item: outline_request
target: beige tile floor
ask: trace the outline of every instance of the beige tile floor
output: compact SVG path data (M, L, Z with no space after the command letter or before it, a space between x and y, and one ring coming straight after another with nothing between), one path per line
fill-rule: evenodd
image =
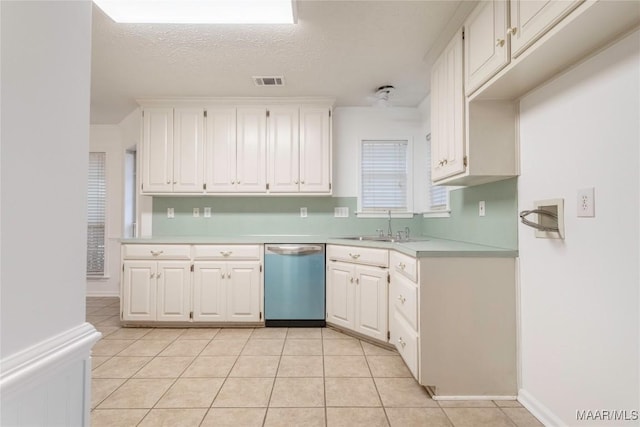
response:
M119 323L119 302L117 298L91 298L87 299L87 318L104 336L93 348L92 408L91 417L93 427L142 426L228 426L241 427L386 426L525 427L542 425L516 401L434 401L413 378L398 354L327 328L204 328L182 329L156 328L120 328Z

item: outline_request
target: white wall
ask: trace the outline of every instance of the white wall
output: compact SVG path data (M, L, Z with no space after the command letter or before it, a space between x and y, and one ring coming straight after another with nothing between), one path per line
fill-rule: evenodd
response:
M0 5L1 73L1 130L2 156L0 160L1 203L0 208L0 265L1 296L0 309L0 391L2 410L0 424L15 426L42 425L87 425L90 401L90 348L99 335L91 325L85 322L87 168L88 159L92 5L90 1L41 2L1 1Z
M338 197L356 197L358 193L358 147L360 140L368 138L411 138L413 147L413 174L414 210L421 213L424 202L425 186L424 167L426 144L424 129L425 114L419 108L402 108L396 107L386 108L364 107L339 107L334 109L333 122L333 169L334 189L333 196Z
M105 278L92 278L87 278L87 294L94 296L119 294L120 266L120 240L123 234L124 151L121 130L118 125L90 125L90 142L89 147L90 151L106 153L106 180L107 186L106 215L107 219L105 247Z
M520 129L522 174L519 180L519 210L530 209L535 199L564 198L566 235L565 241L536 239L533 230L521 225L519 231L521 267L521 388L519 397L530 410L549 425L637 425L638 421L614 422L599 420L578 423L575 410L640 410L639 345L639 253L640 210L639 205L640 33L636 32L613 46L523 98L520 105ZM576 218L577 189L595 187L595 218Z

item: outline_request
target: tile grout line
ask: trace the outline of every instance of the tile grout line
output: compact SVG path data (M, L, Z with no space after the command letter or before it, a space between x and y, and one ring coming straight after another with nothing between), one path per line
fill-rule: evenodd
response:
M282 360L283 355L289 329L287 328L284 339L278 362L278 365L275 372L272 386L271 391L269 394L269 398L267 402L267 405L263 419L262 426L265 427L267 417L272 399L276 381Z
M377 394L380 401L380 404L382 408L388 426L391 426L391 424L381 395L380 394L377 383L375 380L368 358L364 351L364 347L362 346L362 342L363 341L359 340L358 341L363 352L364 358L368 369Z
M324 333L322 328L320 332L321 332L320 341L322 358L323 388L324 410L324 419L325 427L329 426L328 425L328 416L327 403L326 380L325 358L324 349Z

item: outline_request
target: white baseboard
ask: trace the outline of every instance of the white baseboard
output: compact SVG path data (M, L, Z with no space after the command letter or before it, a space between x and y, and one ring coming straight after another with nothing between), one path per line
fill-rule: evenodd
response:
M86 295L88 297L119 297L120 295L118 291L97 291L88 289Z
M90 398L91 364L90 359L92 347L101 336L91 324L84 323L62 333L40 342L26 349L0 360L2 367L0 374L0 391L2 410L0 424L14 426L47 425L88 425L91 402Z
M549 427L566 427L566 424L550 410L524 389L519 389L518 401L543 424Z
M516 396L503 395L489 396L485 395L477 396L462 396L458 395L452 396L446 396L438 395L436 396L432 396L432 399L437 401L438 400L517 400Z

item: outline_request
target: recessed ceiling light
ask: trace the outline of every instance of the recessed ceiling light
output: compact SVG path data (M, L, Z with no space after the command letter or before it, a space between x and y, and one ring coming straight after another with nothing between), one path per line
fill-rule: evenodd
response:
M99 7L117 23L143 23L212 24L291 24L296 23L295 10L295 0L93 0Z

